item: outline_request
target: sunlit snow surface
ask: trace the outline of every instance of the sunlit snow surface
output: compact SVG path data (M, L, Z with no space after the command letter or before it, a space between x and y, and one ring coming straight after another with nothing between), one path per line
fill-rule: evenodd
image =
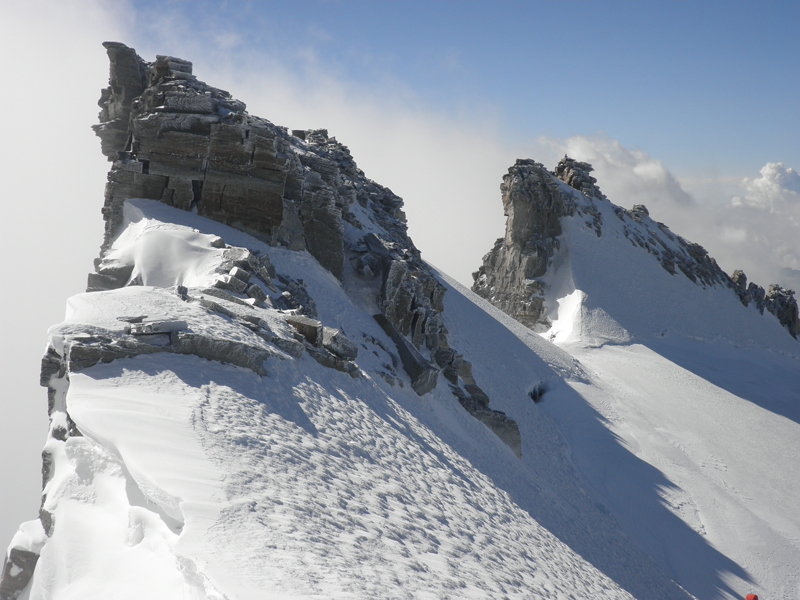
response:
M800 346L770 313L759 314L753 306L745 308L729 288L697 286L681 274L669 275L653 257L627 240L609 202L598 202L603 221L602 238L576 218L562 219L562 243L548 276L550 309L554 327L538 337L475 296L471 299L513 331L543 357L542 338L550 339L582 365L586 377L568 379L568 385L549 392L540 406L566 438L572 462L627 534L675 580L698 598L740 598L751 592L763 598L800 598ZM476 363L491 365L490 350Z
M267 375L190 356L157 353L95 366L71 376L67 399L70 414L85 437L52 444L57 475L46 490L56 525L42 552L27 598L627 598L687 598L673 580L700 599L739 597L750 590L771 597L792 597L797 590L800 420L797 360L785 353L690 338L681 333L643 337L635 324L618 322L611 306L599 331L626 332L631 341L621 345L581 342L582 320L575 321L562 349L515 323L450 281L444 313L450 344L472 362L475 378L491 399L491 406L518 421L522 438L521 462L493 433L463 410L441 379L435 391L420 398L406 385L390 385L375 375L385 357L371 345L359 346L360 379L322 367L305 354L300 360L267 360ZM304 280L325 325L341 328L358 344L366 334L393 346L369 314L355 307L336 280L308 255L272 248L222 225L154 203L136 202L156 233L136 234L118 251L134 253L149 277L146 285L204 285L215 264L207 238L168 222L224 237L227 243L267 252L278 271ZM200 327L191 310L164 289L141 287L72 298L68 324L107 326L120 311L178 318ZM243 336L221 316L207 323L216 336ZM181 260L159 263L157 254L172 246ZM529 394L535 385L546 389L543 402L534 405ZM594 313L589 295L570 314Z

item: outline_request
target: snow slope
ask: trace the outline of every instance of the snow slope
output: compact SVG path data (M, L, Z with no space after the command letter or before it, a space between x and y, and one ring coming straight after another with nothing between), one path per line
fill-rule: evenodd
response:
M648 229L656 233L670 249L670 238L647 215L634 224L608 201L587 199L559 181L558 190L599 212L603 234L579 216L562 217L558 249L543 280L548 286L546 302L553 327L542 334L579 362L587 376L568 380L569 392L560 387L547 394L541 410L555 421L568 443L571 462L626 532L642 548L675 580L698 598L740 598L753 591L763 598L797 598L800 594L800 344L769 312L759 313L753 304L746 308L728 286L695 284L679 271L670 275L653 255L625 233L631 227L639 239L648 240ZM532 348L541 353L541 340L483 301L473 300L519 335Z
M54 411L66 408L82 435L48 441L54 464L44 506L55 522L24 598L532 598L688 598L634 542L598 499L570 453L569 439L553 417L530 399L530 387L545 383L548 395L578 398L571 386L590 385L590 375L567 354L543 340L526 344L453 286L447 291L445 316L451 342L468 358L494 409L504 410L521 427L522 459L461 407L442 379L434 392L418 397L402 370L393 384L376 375L391 358L392 343L370 314L355 306L335 278L307 254L270 247L223 225L149 201L130 201L126 211L130 226L112 251L134 257L148 284L73 297L67 322L50 330L55 348L84 328L92 331L122 326L117 316L148 315L221 338L257 344L236 321L215 314L200 318L199 307L176 296L174 284L204 280L219 259L214 239L267 253L277 271L302 279L324 324L337 327L359 344L359 377L321 366L307 354L296 360L274 348L262 378L252 370L188 355L157 353L119 359L71 374ZM164 246L184 248L172 261L156 261ZM279 333L283 316L272 309L270 324Z
M155 202L131 200L126 208L128 227L111 254L133 261L145 284L70 298L67 321L50 332L55 348L82 330L125 329L118 316L144 315L223 339L254 345L265 342L230 319L179 299L175 285L206 286L223 255L217 240L267 253L277 271L302 280L324 324L339 328L359 345L359 378L317 364L307 353L296 360L273 346L262 377L249 369L187 355L159 353L123 358L70 374L54 410L66 408L82 435L47 441L54 463L44 502L55 524L48 539L36 521L25 525L11 545L42 549L33 579L21 598L623 598L737 598L754 591L766 598L791 598L797 595L800 540L797 512L800 436L797 343L774 321L776 337L761 332L770 319L701 288L675 286L658 264L640 266L649 276L623 296L614 292L626 273L581 266L587 251L601 264L604 251L626 258L627 239L609 250L576 228L562 262L558 320L545 336L534 334L441 273L446 289L444 319L451 344L466 356L492 405L517 422L522 440L522 459L462 408L441 377L436 389L420 398L400 369L394 383L378 375L392 359L393 343L373 319L309 254L269 247L237 230ZM260 313L276 333L286 334L285 315L269 309ZM168 247L172 261L159 260Z

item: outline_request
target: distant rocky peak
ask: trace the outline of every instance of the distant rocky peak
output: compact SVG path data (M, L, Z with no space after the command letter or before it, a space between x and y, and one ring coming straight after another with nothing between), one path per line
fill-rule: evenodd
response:
M523 324L537 331L550 328L549 309L545 300L555 255L565 242L562 231L565 218L578 219L600 239L608 229L612 238L620 237L654 257L662 268L672 275L685 277L702 288L721 286L733 290L745 306L754 303L759 310L772 312L795 338L800 332L797 303L792 292L774 284L767 291L751 282L748 286L743 272L728 276L701 245L686 240L675 234L664 224L653 220L644 204L635 204L630 210L610 203L597 186L591 165L565 156L550 173L542 164L530 159L518 159L503 178L501 186L503 209L507 219L505 236L497 240L491 251L484 256L482 266L474 274L474 291ZM603 215L612 220L615 215L619 223L604 223Z

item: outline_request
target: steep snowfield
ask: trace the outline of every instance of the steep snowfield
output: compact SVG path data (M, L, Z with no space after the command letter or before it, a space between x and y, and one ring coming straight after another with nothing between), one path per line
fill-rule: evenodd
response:
M436 390L419 398L403 373L393 385L377 376L394 346L369 313L355 307L337 280L306 254L273 248L217 223L149 201L135 201L128 206L129 231L120 238L113 253L133 257L146 285L77 296L70 300L67 321L50 332L54 347L80 329L125 327L116 317L146 315L222 338L256 344L240 326L224 316L204 314L163 286L207 280L220 257L212 244L218 234L228 243L268 253L277 271L303 280L324 324L340 328L359 345L359 378L319 365L306 354L295 360L277 350L265 363L266 377L244 368L185 355L160 353L120 359L72 374L63 401L82 436L49 441L55 475L47 485L45 506L56 522L23 598L533 598L686 598L686 594L630 540L590 488L590 479L577 471L567 438L550 415L530 399L530 388L544 384L550 396L576 397L570 385L590 385L590 376L569 355L541 339L529 347L455 288L447 292L445 317L452 342L473 364L475 376L496 408L518 421L522 438L522 461L495 434L464 411L442 378ZM271 328L286 327L279 312L272 310ZM158 260L164 247L177 248L170 261Z
M262 377L248 369L185 355L159 353L115 360L71 375L64 401L82 436L48 442L55 464L45 503L56 523L23 598L629 598L739 598L753 590L766 598L795 598L799 586L800 407L797 344L774 320L726 299L731 292L684 285L644 257L625 239L601 246L579 226L569 232L552 288L559 312L553 331L535 335L447 277L444 319L452 346L464 354L492 405L519 423L523 459L461 407L441 376L436 390L419 398L403 373L393 385L378 376L395 347L369 313L355 306L338 281L307 254L267 247L246 234L151 201L131 201L125 211L130 224L113 251L120 260L133 260L144 285L72 297L65 323L50 332L54 347L81 328L123 328L118 316L146 315L224 339L253 344L264 342L222 315L212 315L176 297L174 285L207 286L221 257L215 239L267 253L278 272L302 279L325 325L339 328L359 346L359 378L320 365L307 354L296 360L275 348ZM626 261L650 275L624 288ZM278 311L262 311L275 332L287 328ZM33 523L22 532L34 547L44 539ZM162 261L165 247L174 259ZM544 395L534 404L532 390Z
M557 388L547 394L540 408L556 422L568 443L571 461L624 529L668 574L698 598L739 598L752 591L764 598L797 598L800 592L800 346L771 314L742 306L735 294L723 286L703 288L679 273L671 275L660 266L654 256L625 238L624 226L607 201L594 203L603 218L602 237L579 218L563 218L560 247L546 276L549 286L548 304L554 327L543 334L581 363L587 377L568 380L571 394ZM541 342L523 328L482 301L476 301L540 353ZM641 227L655 226L647 217ZM574 193L562 183L564 193Z

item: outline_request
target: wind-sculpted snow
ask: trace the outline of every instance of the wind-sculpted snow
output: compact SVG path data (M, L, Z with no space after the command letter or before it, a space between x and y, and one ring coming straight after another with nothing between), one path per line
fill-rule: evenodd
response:
M339 281L307 254L272 248L226 226L160 204L139 201L129 208L131 232L124 245L137 249L134 271L143 260L153 281L168 274L175 285L188 273L201 285L229 247L268 253L277 279L283 272L300 276L321 322L356 340L358 377L324 366L308 352L291 356L245 327L237 314L226 316L193 302L198 288L133 286L75 297L66 323L51 330L54 352L61 353L81 326L124 336L131 317L169 321L206 336L275 346L276 350L263 364L264 374L225 361L165 351L118 357L72 372L69 361L47 371L54 399L51 418L65 433L51 436L45 449L49 457L43 513L48 530L25 597L92 598L320 598L682 598L687 597L622 532L615 521L585 492L583 480L567 458L563 438L529 395L531 385L546 381L552 390L567 389L562 377L586 377L558 352L545 361L444 281L447 327L470 360L507 350L508 358L492 367L476 363L476 374L499 407L520 424L521 459L478 420L472 418L444 384L420 398L402 370L392 369L391 340L368 311L354 305ZM183 253L185 263L164 263L162 274L147 256L150 240L160 249L163 239L146 232L178 232L177 240L193 239L203 250ZM277 309L261 308L276 339L292 333Z

